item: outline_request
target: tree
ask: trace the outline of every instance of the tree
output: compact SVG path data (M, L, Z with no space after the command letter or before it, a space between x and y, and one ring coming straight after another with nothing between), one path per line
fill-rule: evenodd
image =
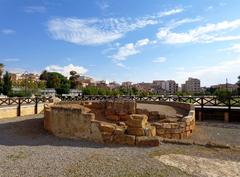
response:
M48 78L48 73L45 69L41 74L39 78L41 80L47 80Z
M56 89L57 94L68 94L69 92L70 87L70 83L68 79L61 74L56 72L51 72L43 71L41 75L40 74L40 79L46 82L46 87L48 88L52 88Z
M3 77L3 87L2 91L4 95L9 95L7 96L11 95L12 91L12 86L11 77L7 71Z
M240 95L240 76L238 76L238 83L237 81L238 89L238 95Z
M229 90L225 89L217 89L214 94L217 96L218 100L224 103L227 103L227 101L231 96L231 92Z
M72 89L76 89L78 85L78 81L80 77L80 75L78 75L76 71L70 71L70 75L71 75L69 79L70 83Z

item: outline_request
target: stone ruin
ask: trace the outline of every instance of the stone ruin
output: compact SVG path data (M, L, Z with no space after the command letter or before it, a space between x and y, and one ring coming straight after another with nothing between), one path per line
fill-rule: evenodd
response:
M60 137L89 140L100 143L143 146L158 146L160 143L160 138L181 139L190 136L195 126L195 118L194 111L189 110L189 114L185 116L177 116L174 121L162 115L157 111L149 111L146 109L137 109L137 104L133 101L127 101L119 100L121 101L87 102L62 102L53 104L45 105L44 128L53 134Z

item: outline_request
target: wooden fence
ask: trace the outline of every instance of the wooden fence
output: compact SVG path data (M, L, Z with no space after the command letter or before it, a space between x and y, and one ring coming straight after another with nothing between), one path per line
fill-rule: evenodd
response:
M53 101L51 97L36 97L34 98L0 98L0 107L12 106L16 105L17 107L17 116L21 116L21 106L24 105L28 105L33 104L34 106L34 111L36 115L38 112L38 104L42 103L46 103L51 102Z

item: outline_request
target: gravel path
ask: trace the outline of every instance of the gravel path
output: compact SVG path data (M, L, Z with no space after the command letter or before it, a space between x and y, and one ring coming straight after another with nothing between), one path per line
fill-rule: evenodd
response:
M219 122L213 122L209 121L207 122L197 122L196 124L196 128L190 139L194 141L202 143L207 142L213 142L221 144L225 144L237 146L240 146L240 124L238 123L233 124L229 123Z
M185 154L210 158L216 158L226 160L240 161L240 152L227 149L221 150L208 148L197 146L187 146L181 145L163 144L159 147L151 148L143 148L120 146L110 146L77 140L60 139L45 132L42 125L43 121L41 114L40 116L28 117L0 120L0 177L46 177L55 176L76 177L80 176L93 177L131 177L129 176L143 177L147 176L162 177L166 176L173 177L179 176L182 177L195 176L184 172L177 168L166 165L158 161L155 156L167 154Z

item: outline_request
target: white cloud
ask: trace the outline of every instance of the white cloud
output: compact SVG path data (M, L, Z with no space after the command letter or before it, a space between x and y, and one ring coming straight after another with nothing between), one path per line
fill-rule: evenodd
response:
M212 66L208 66L196 68L188 69L178 70L175 75L176 75L176 80L181 83L182 83L189 77L195 77L201 79L202 85L207 86L209 86L213 84L216 84L224 82L226 78L228 78L230 82L235 83L239 74L240 56L239 58L218 63Z
M112 42L123 37L127 32L134 31L145 27L150 25L154 25L159 23L161 17L172 15L179 13L183 11L183 9L174 9L169 11L154 15L152 15L136 18L122 18L92 19L67 18L55 18L49 21L48 22L48 30L53 39L60 40L80 45L95 45L107 43Z
M42 13L46 12L46 7L42 6L28 6L24 8L24 11L27 13Z
M148 38L143 39L138 41L137 40L136 47L139 47L147 45L151 42L150 41Z
M139 52L140 54L140 51L141 47L142 47L151 43L149 39L147 38L137 41L134 45L134 43L130 43L126 44L123 46L119 47L117 53L112 56L113 59L115 60L122 61L127 59L127 57L138 54Z
M155 63L162 63L166 61L167 59L164 57L160 57L152 61Z
M69 77L70 75L70 71L74 70L75 71L79 74L85 74L88 70L85 68L81 66L75 66L72 64L70 64L65 66L61 67L63 66L53 65L47 66L45 69L50 72L58 72L64 75L65 76Z
M171 9L171 10L160 13L159 17L160 16L161 17L168 16L180 13L184 11L184 9L182 8L178 8L174 9Z
M157 37L162 41L166 43L172 44L183 43L191 43L189 42L198 43L209 43L219 41L239 40L240 39L240 35L226 35L226 33L240 28L240 19L236 19L238 20L228 21L224 21L219 23L213 24L208 24L204 26L201 26L197 28L190 30L189 31L184 33L184 32L179 33L173 32L168 28L161 28L157 34Z
M233 46L228 48L222 49L219 51L228 51L236 53L240 53L240 44L234 44Z
M1 33L7 35L15 34L16 32L14 30L10 29L3 29L2 28Z

